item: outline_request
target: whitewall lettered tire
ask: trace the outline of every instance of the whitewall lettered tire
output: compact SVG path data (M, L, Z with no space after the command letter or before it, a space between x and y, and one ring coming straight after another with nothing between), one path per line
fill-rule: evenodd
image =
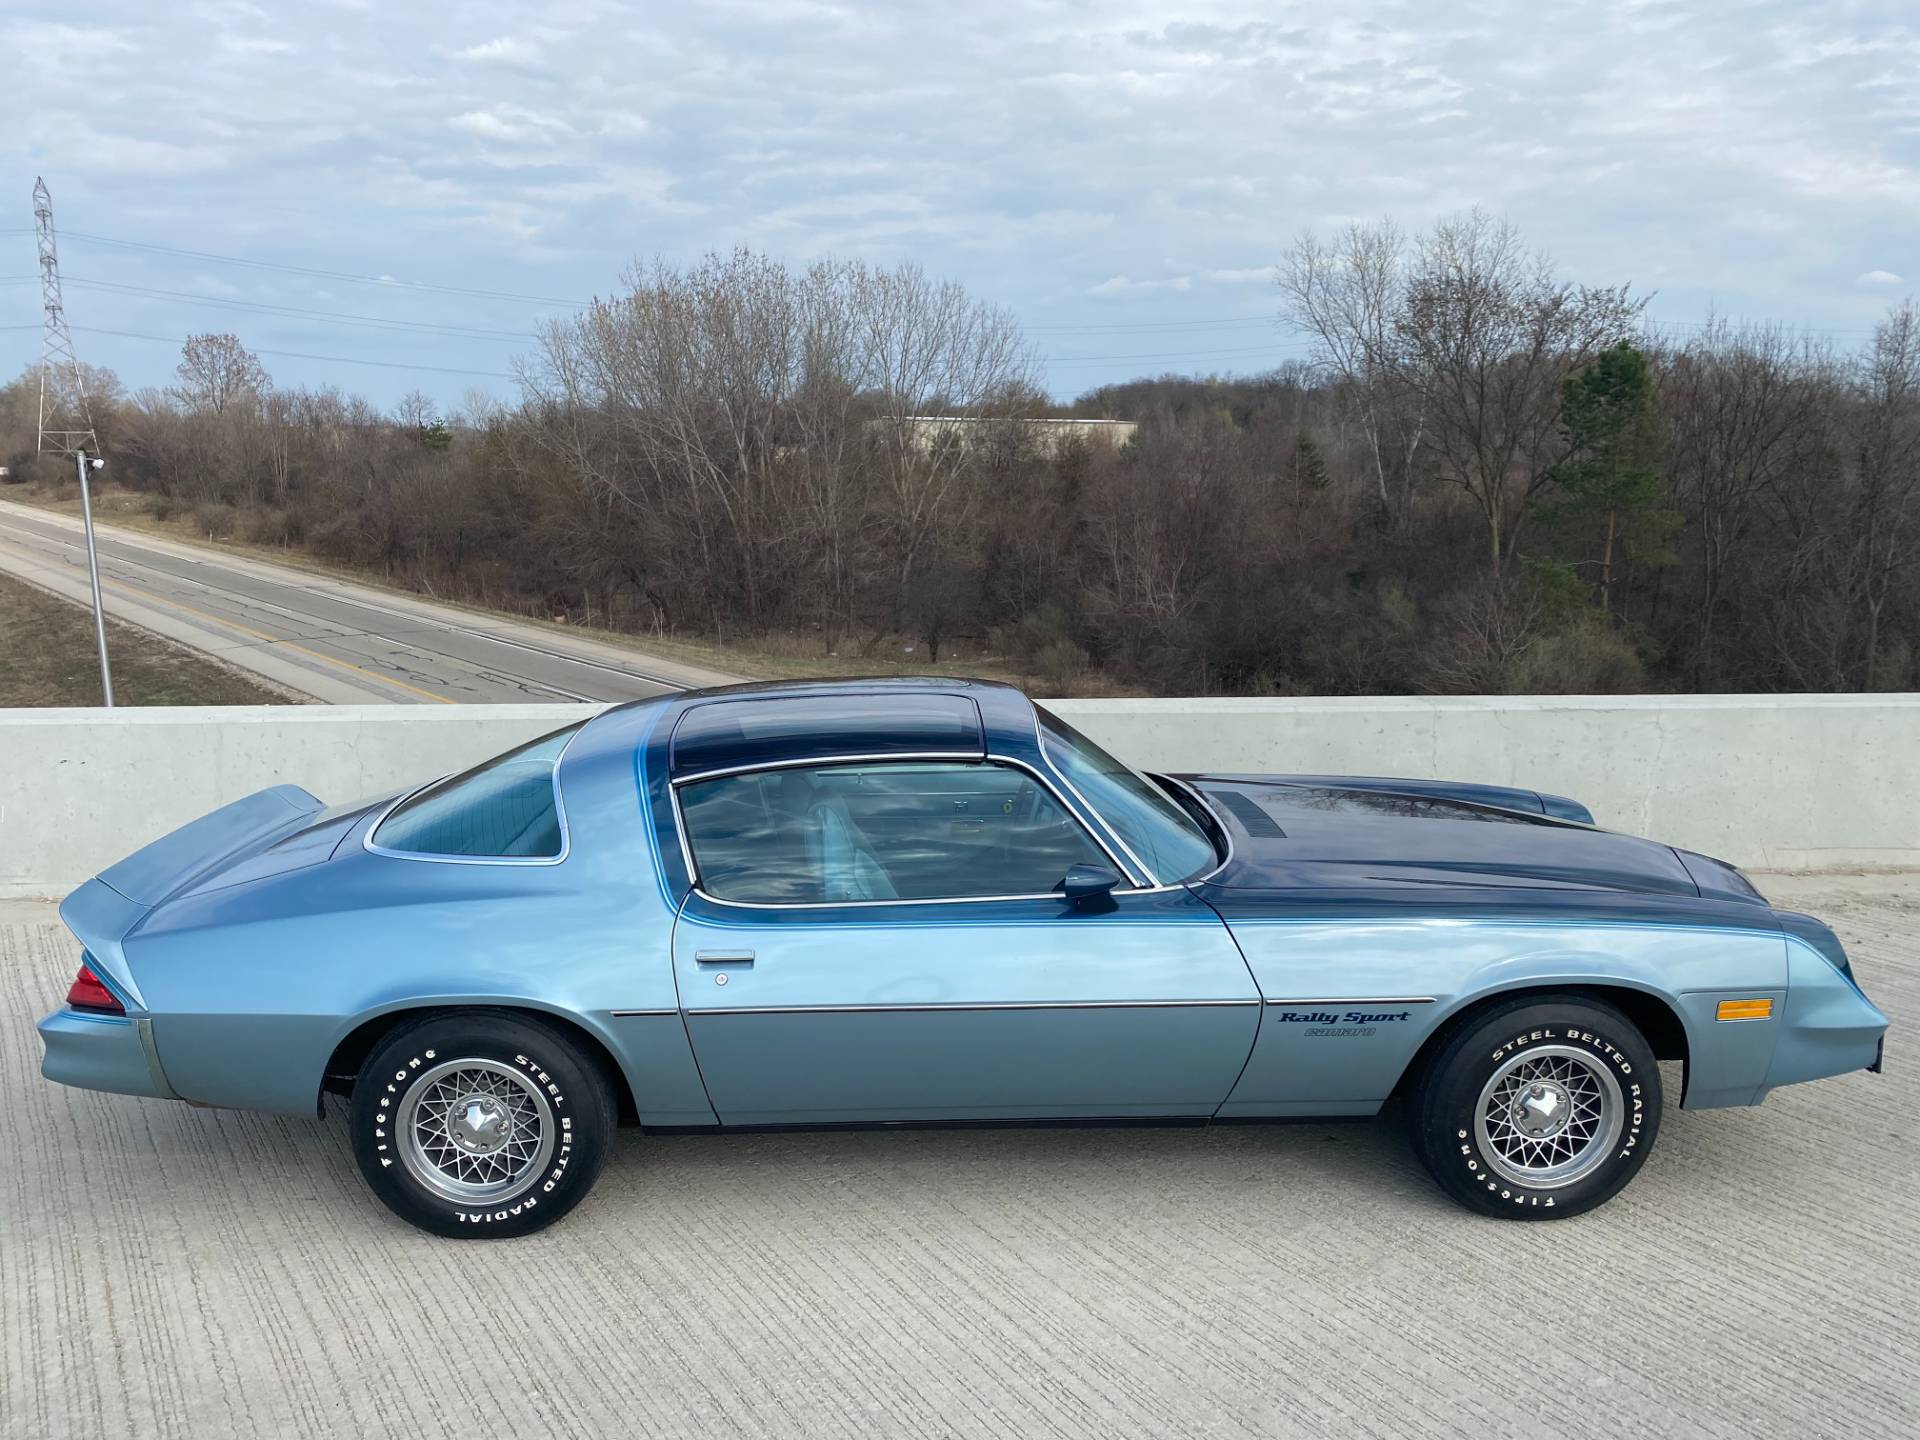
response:
M565 1216L590 1190L610 1147L616 1110L600 1069L561 1031L519 1014L478 1010L443 1013L396 1029L374 1048L355 1082L350 1110L354 1156L373 1192L402 1219L440 1236L505 1238L537 1231Z
M1409 1118L1415 1150L1443 1189L1470 1209L1498 1217L1529 1220L1571 1217L1602 1204L1626 1186L1644 1163L1658 1131L1663 1098L1654 1054L1637 1028L1614 1007L1583 995L1525 996L1476 1014L1457 1027L1431 1058L1412 1090Z

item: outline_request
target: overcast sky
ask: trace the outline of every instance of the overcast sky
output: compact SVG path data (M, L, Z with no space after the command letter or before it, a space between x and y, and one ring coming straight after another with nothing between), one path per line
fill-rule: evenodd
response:
M408 288L423 283L569 300L610 292L631 258L748 244L798 261L825 254L913 260L1011 308L1029 329L1057 395L1143 371L1261 371L1302 347L1274 321L1270 266L1296 231L1389 214L1412 226L1475 203L1507 216L1579 281L1635 283L1665 321L1697 322L1710 312L1787 319L1849 345L1920 278L1920 28L1913 3L1346 3L832 3L828 0L426 5L387 0L157 4L150 0L6 0L1 8L0 365L10 375L38 355L30 190L37 173L52 187L79 353L141 386L166 380L178 347L141 338L224 328L256 347L281 383L335 383L387 403L415 386L452 406L470 385L509 393L513 338L554 307ZM220 300L501 331L481 338L344 325L216 303ZM380 278L385 285L235 265L85 236ZM487 373L467 375L339 363L344 358Z

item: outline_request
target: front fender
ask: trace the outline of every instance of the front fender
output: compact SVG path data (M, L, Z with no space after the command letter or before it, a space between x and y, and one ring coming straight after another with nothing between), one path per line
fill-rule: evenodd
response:
M1266 1001L1253 1056L1221 1115L1371 1113L1393 1093L1428 1041L1453 1019L1488 1001L1530 990L1609 987L1645 994L1672 1009L1687 1034L1691 1105L1753 1103L1771 1060L1771 1035L1711 1021L1719 998L1786 993L1786 943L1779 934L1715 926L1413 918L1274 922L1229 920Z

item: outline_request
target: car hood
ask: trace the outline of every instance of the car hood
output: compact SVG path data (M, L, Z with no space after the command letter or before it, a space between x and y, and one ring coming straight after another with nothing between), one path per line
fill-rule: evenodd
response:
M1369 780L1348 785L1320 777L1304 780L1199 775L1186 777L1230 833L1233 854L1209 883L1231 889L1321 888L1365 886L1579 888L1697 897L1703 892L1680 854L1668 846L1554 817L1428 793L1397 793Z

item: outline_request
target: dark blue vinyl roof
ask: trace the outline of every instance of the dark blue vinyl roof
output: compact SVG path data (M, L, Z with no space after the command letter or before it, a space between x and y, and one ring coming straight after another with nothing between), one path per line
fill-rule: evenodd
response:
M917 754L984 756L987 745L980 711L973 698L963 693L946 693L895 683L882 686L770 687L716 692L710 697L691 700L672 732L669 768L674 777L735 767L808 761L848 755Z

